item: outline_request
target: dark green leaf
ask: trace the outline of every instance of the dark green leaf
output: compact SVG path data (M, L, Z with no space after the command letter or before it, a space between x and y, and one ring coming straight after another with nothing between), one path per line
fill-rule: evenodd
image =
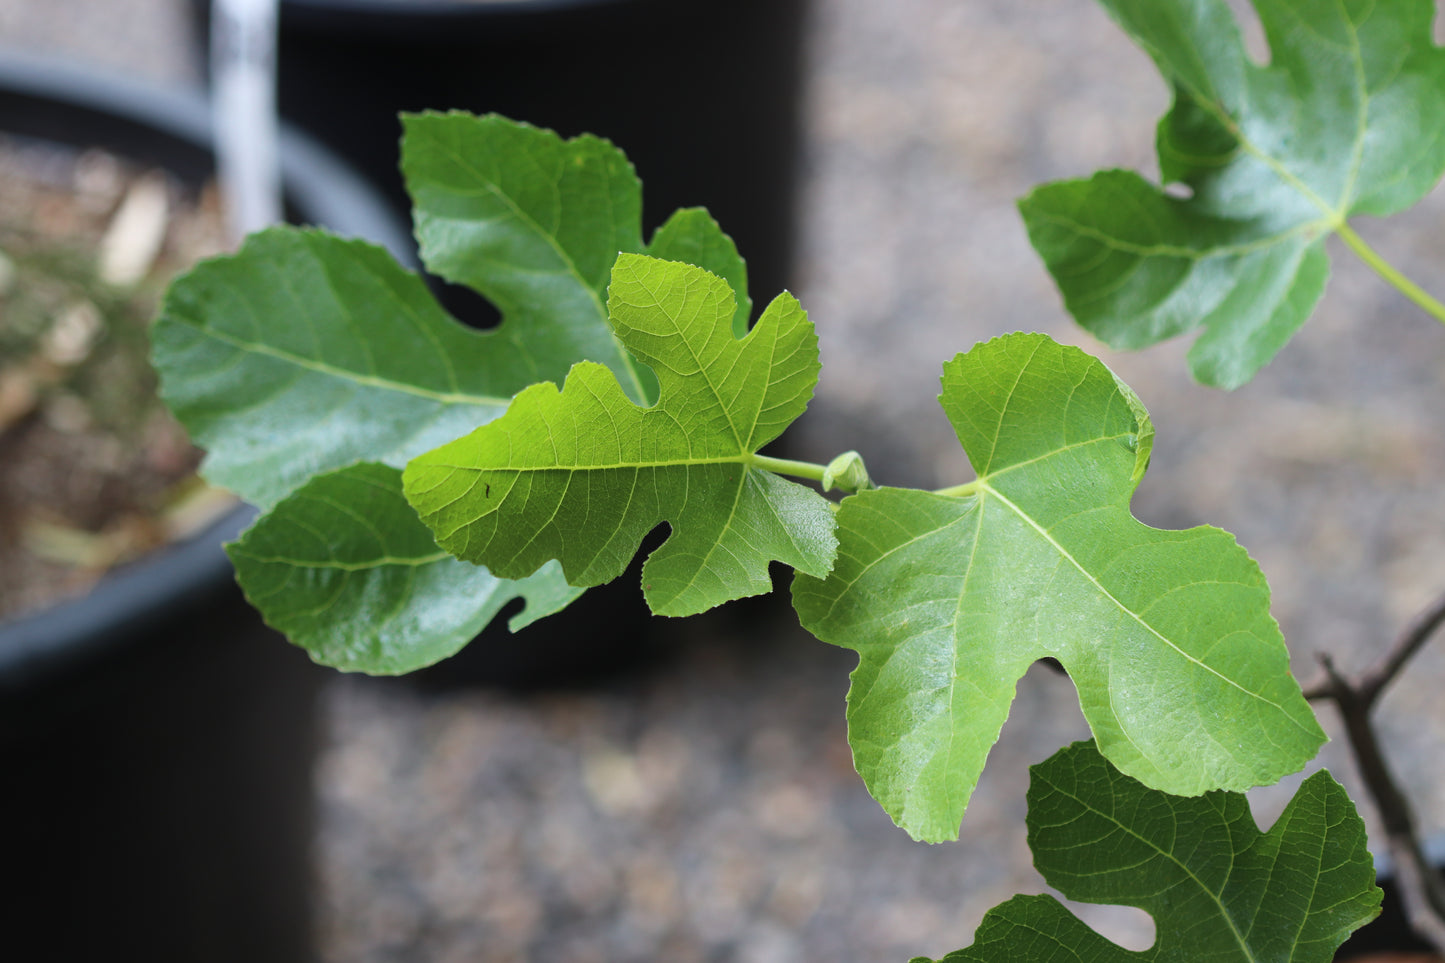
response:
M1350 933L1379 914L1381 898L1363 824L1346 792L1323 770L1307 779L1268 833L1258 831L1244 795L1220 792L1185 799L1149 789L1112 768L1089 743L1077 743L1032 769L1028 819L1030 844L1037 867L1049 883L1072 900L1135 906L1150 913L1156 925L1156 944L1142 953L1128 952L1098 935L1050 896L1018 896L987 913L971 946L946 955L942 963L1117 963L1186 960L1196 963L1256 963L1263 960L1327 963Z

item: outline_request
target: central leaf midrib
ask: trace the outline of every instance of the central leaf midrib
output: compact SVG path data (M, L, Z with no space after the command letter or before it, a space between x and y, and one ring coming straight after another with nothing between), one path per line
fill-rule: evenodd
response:
M434 465L456 471L473 472L495 471L501 473L581 472L682 467L700 467L727 464L742 464L754 470L765 470L756 468L753 463L755 452L745 452L740 454L701 458L684 458L649 461L625 461L610 463L580 464L559 464L520 466L509 465L492 468L475 465L460 465L435 462Z
M980 479L980 484L986 484L988 479L995 479L1004 475L1052 458L1058 455L1081 448L1115 442L1137 434L1137 431L1125 431L1110 435L1102 435L1088 438L1081 441L1066 443L1030 458L1010 463L1002 467L991 469L982 474L987 476Z
M1280 160L1264 152L1244 135L1239 124L1219 102L1216 97L1205 94L1189 83L1177 72L1173 72L1175 80L1194 100L1206 112L1233 135L1241 148L1273 171L1286 185L1290 186L1319 208L1326 222L1332 228L1345 222L1344 198L1338 208L1332 206L1283 165ZM1134 34L1135 40L1159 63L1170 62L1173 58L1165 57L1160 49L1138 34ZM1246 69L1260 69L1246 65Z
M1220 245L1204 249L1196 249L1173 244L1145 244L1129 241L1108 234L1093 225L1082 223L1076 219L1045 211L1035 210L1030 212L1034 217L1072 231L1080 236L1089 238L1112 250L1139 257L1166 257L1192 261L1204 261L1219 257L1240 256L1247 255L1276 246L1296 236L1324 226L1332 229L1337 222L1328 216L1315 220L1302 221L1286 230L1247 242Z
M1345 211L1330 204L1283 164L1281 160L1266 153L1245 136L1238 123L1222 110L1215 109L1216 105L1210 103L1205 109L1214 116L1233 133L1242 149L1258 160L1271 170L1286 184L1319 209L1323 220L1332 229L1346 220Z
M509 398L454 392L442 392L416 385L342 368L322 361L279 349L262 342L247 341L215 328L196 328L202 334L242 351L275 359L324 375L363 386L412 395L446 405L469 405L505 407L509 404Z
M730 532L736 519L739 506L742 500L749 476L744 472L734 490L732 499L728 506L726 519L718 529L719 535L710 545L688 578L676 592L672 593L668 601L675 604L684 593L693 590L701 573L706 570L714 552L722 548L722 534Z
M260 555L240 549L239 553L249 560L266 564L280 564L301 568L333 570L347 572L365 571L385 567L420 567L454 558L448 553L443 551L424 556L419 556L411 558L391 555L385 555L359 562L346 562L338 560L324 560L302 559L283 556Z
M1149 624L1140 614L1133 611L1112 593L1061 544L1020 507L988 483L988 479L982 479L980 490L992 494L1030 527L1095 587L1099 593L1165 645L1176 652L1187 661L1203 669L1237 690L1278 710L1287 717L1290 717L1283 707L1248 689L1188 653Z

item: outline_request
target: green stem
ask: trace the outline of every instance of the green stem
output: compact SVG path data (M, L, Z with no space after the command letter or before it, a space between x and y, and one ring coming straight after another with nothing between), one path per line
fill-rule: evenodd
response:
M933 491L933 494L954 497L963 497L975 494L981 490L984 484L982 479L976 479L970 482Z
M828 467L820 464L753 454L749 463L752 467L773 472L777 474L807 479L821 482ZM961 497L976 494L984 487L983 479L976 479L971 482L936 490L932 493L946 496Z
M826 466L819 464L771 457L753 453L750 463L752 467L780 474L821 482Z
M1342 223L1335 228L1340 237L1361 259L1384 279L1434 318L1445 324L1445 306L1413 282L1366 244L1364 240L1347 225Z

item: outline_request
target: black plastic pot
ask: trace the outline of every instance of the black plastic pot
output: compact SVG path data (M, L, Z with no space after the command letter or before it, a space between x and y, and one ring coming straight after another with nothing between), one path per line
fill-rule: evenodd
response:
M243 528L250 513L238 509L201 535L110 576L87 596L0 626L0 867L7 885L0 911L6 957L17 960L294 961L312 959L309 894L315 692L320 670L264 627L241 598L220 544ZM199 184L212 170L208 111L203 99L9 54L0 60L0 130L80 146L99 146ZM408 234L365 181L316 144L289 132L281 147L288 206L296 218L406 249Z
M749 265L754 299L764 304L788 284L793 245L795 160L799 139L799 93L805 0L503 0L280 0L278 96L282 116L312 133L382 185L400 211L410 212L397 168L400 110L449 109L496 112L571 136L586 131L609 138L627 152L643 180L649 232L677 207L705 205L737 242ZM192 0L203 38L208 22L208 0Z

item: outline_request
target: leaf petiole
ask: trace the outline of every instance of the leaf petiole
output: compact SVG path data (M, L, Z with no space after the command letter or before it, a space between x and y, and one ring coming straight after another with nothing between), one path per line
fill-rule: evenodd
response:
M749 461L751 467L793 477L803 478L820 483L824 492L836 489L852 494L874 487L861 458L856 451L849 451L835 458L827 465L771 457L753 453Z
M1340 223L1336 228L1338 235L1364 262L1389 283L1434 318L1445 324L1445 305L1417 285L1376 252L1346 224Z
M754 453L747 459L751 467L787 476L807 479L818 482L822 481L826 467L820 464L772 457Z
M750 460L750 465L755 468L770 471L777 474L823 482L828 475L829 467L815 463L770 457L755 453ZM967 483L934 490L933 494L955 497L964 497L978 493L983 486L983 479L975 479ZM834 486L853 493L860 489L846 487L835 478ZM873 487L870 481L862 487Z
M983 487L983 479L975 479L970 482L945 488L933 490L933 494L951 497L964 497L978 493Z

